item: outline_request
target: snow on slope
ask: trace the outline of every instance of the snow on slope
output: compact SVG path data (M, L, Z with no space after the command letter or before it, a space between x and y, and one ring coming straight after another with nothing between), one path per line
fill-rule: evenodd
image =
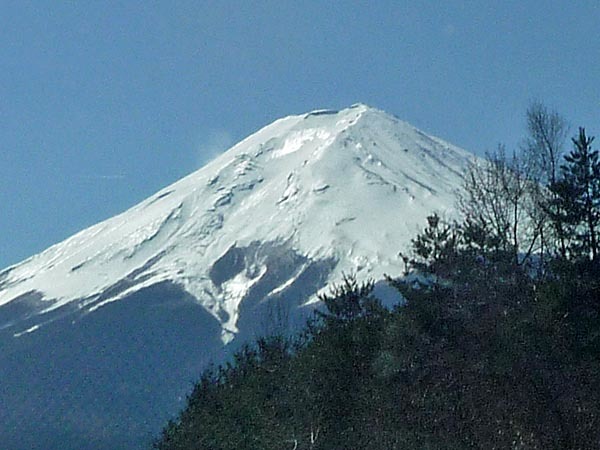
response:
M398 254L423 225L426 215L433 211L452 214L455 192L471 154L421 132L410 125L375 109L359 104L338 112L324 110L279 119L242 141L207 165L119 215L93 226L0 273L0 306L33 293L37 295L39 323L44 324L44 314L73 302L80 308L90 312L161 281L171 280L196 298L222 324L225 342L236 333L239 306L252 288L270 273L275 260L268 255L284 248L300 256L284 279L278 280L265 295L279 295L296 282L312 261L334 261L326 281L339 281L342 272L355 272L362 278L401 273L402 267ZM19 332L37 330L37 324Z

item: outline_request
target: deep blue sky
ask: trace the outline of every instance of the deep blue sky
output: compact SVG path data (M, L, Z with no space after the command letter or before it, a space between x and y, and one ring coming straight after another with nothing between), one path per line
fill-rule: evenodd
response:
M479 154L502 142L514 148L523 134L524 112L531 99L539 99L562 113L574 126L585 125L592 134L600 133L600 1L577 1L353 1L50 1L6 0L0 14L0 267L15 263L84 228L128 208L160 188L197 169L220 150L282 116L324 107L342 108L361 101L394 114L435 135Z

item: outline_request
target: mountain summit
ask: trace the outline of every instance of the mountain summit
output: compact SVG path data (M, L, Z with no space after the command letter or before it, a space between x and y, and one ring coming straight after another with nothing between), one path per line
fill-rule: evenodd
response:
M37 297L35 318L26 330L14 323L14 333L19 334L44 324L44 315L72 303L84 311L93 311L147 287L165 281L178 285L200 302L223 326L225 341L238 331L236 321L240 302L258 285L264 285L260 292L266 297L284 293L315 263L327 261L328 273L323 275L321 284L339 280L342 272L378 278L384 273L400 273L398 252L423 224L428 213L453 209L455 190L470 156L467 152L421 132L410 125L373 108L359 104L341 111L321 110L278 120L245 139L204 167L119 215L89 228L35 256L0 273L0 306L28 295ZM283 254L296 262L283 277L277 257Z
M184 393L190 380L235 337L252 338L268 312L283 305L292 314L331 282L339 281L343 273L356 273L359 278L381 278L383 273L400 274L404 266L397 253L405 249L431 211L452 214L457 186L472 155L379 110L361 104L339 111L321 110L280 119L248 137L199 170L164 189L125 212L89 228L0 273L0 365L9 394L0 394L0 404L11 406L0 414L0 423L13 424L6 434L16 440L26 427L22 421L44 401L45 427L47 442L30 448L93 448L81 443L95 442L93 449L141 445L133 441L119 440L119 426L128 422L134 436L157 430L167 414L177 411L176 396ZM133 416L118 410L115 391L129 397L124 410L137 406ZM157 398L165 399L155 409L146 406ZM49 399L47 391L61 391ZM96 437L100 426L103 438Z

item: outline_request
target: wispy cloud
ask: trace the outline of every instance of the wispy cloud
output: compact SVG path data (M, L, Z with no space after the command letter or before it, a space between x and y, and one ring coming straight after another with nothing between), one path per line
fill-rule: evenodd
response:
M216 157L231 147L235 141L232 136L227 130L211 130L204 134L196 147L197 149L197 157L198 165L203 165Z

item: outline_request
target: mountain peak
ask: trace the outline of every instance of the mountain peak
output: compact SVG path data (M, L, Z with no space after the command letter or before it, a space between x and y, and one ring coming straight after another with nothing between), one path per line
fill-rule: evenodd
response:
M328 115L343 114L357 111L362 112L368 110L372 110L377 111L376 109L369 106L363 103L356 103L347 108L342 110L328 109L320 109L314 110L304 114L304 117Z
M462 171L471 156L466 152L418 130L405 122L363 103L339 111L322 109L277 120L237 144L204 167L166 188L125 212L89 228L0 274L0 305L35 293L37 320L15 329L15 335L39 326L46 314L74 302L81 309L92 312L114 301L121 300L142 289L164 281L175 283L195 298L223 324L224 339L230 339L238 330L237 323L240 304L250 295L279 296L293 292L292 286L315 264L326 262L330 266L319 285L338 280L343 272L377 278L386 273L401 273L401 264L396 254L406 246L431 210L452 212L455 189L460 182ZM290 273L275 276L276 255L286 255L298 264ZM234 258L241 266L225 274L223 259Z

